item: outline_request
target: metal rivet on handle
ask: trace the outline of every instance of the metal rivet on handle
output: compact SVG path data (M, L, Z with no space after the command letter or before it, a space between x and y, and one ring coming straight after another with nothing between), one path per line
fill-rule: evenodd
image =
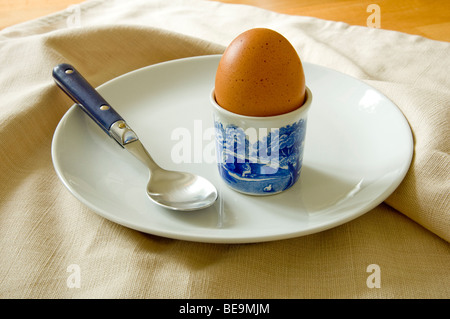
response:
M100 110L105 111L109 109L110 107L108 105L104 104L105 105L100 106Z

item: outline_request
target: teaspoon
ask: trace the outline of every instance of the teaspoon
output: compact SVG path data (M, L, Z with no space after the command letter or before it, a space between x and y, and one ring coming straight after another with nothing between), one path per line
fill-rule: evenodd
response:
M189 211L202 209L211 206L217 199L217 191L213 184L203 177L184 172L166 170L159 166L152 158L139 139L137 135L126 122L98 92L87 81L73 66L65 63L56 66L53 70L53 76L57 85L73 100L111 137L146 166L150 172L150 177L147 186L147 194L152 201L161 206L169 209L181 211Z

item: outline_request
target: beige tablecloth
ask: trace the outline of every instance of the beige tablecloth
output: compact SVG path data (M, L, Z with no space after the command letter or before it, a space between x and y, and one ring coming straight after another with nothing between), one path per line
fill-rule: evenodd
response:
M56 14L5 29L0 32L0 298L446 298L450 297L450 177L450 112L450 44L395 32L354 26L306 17L283 15L250 7L191 0L166 1L117 0L113 1L89 1ZM62 116L72 104L53 82L51 71L56 64L66 62L73 64L96 86L129 71L162 61L191 56L221 53L229 42L242 31L257 26L269 27L283 33L298 50L302 60L332 68L360 79L375 87L396 103L409 121L414 137L414 158L405 180L385 202L361 217L333 229L298 238L254 244L207 244L168 239L131 230L100 217L73 197L57 178L52 163L50 150L53 133Z

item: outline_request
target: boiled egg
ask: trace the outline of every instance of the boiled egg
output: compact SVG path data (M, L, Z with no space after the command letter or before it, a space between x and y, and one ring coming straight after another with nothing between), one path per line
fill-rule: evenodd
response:
M300 57L290 42L281 34L273 30L265 28L255 28L243 32L232 41L226 49L220 60L216 73L214 90L216 102L223 108L231 112L242 115L261 117L278 115L290 112L302 106L305 99L305 77Z

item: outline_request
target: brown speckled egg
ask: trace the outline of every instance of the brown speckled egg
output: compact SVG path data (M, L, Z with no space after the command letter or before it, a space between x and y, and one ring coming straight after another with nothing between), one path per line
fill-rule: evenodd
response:
M217 103L226 110L242 115L263 117L283 114L295 110L303 104L305 97L305 77L301 61L295 49L287 39L276 31L264 28L255 28L244 32L232 41L225 51L219 63L215 80L215 98Z

